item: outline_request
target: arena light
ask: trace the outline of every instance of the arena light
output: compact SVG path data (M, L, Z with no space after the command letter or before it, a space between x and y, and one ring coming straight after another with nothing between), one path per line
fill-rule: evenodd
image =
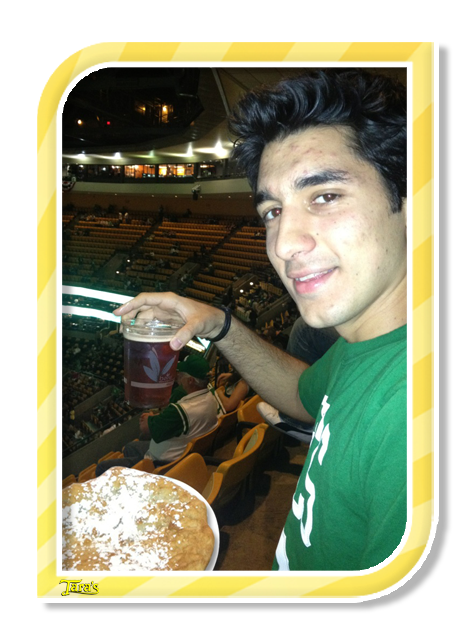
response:
M220 141L220 139L216 144L214 150L215 154L219 157L227 157L228 155L228 151L225 149L223 147Z
M95 318L99 319L113 322L120 323L120 317L117 317L110 313L103 311L95 309L82 307L72 306L62 306L62 313L80 316Z
M122 304L127 302L133 298L133 297L126 295L122 295L104 291L72 286L62 285L62 294L69 294L77 296L82 296L109 302Z
M195 350L195 351L202 352L202 354L205 350L204 346L195 342L192 340L187 343L187 346Z

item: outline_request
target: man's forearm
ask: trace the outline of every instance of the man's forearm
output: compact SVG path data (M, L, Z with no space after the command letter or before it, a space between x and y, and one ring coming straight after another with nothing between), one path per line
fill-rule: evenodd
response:
M247 382L263 399L278 409L295 418L307 422L314 422L299 400L298 387L299 376L309 366L267 342L232 316L231 328L225 338L216 343L219 349Z

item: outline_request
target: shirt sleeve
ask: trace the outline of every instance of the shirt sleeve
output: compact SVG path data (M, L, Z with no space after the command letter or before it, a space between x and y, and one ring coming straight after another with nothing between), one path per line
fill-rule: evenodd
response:
M170 398L170 403L175 403L188 394L179 384L173 391Z
M149 416L148 421L148 425L151 437L156 443L160 443L172 438L177 437L184 433L187 433L189 426L186 414L180 405L172 403L158 415Z

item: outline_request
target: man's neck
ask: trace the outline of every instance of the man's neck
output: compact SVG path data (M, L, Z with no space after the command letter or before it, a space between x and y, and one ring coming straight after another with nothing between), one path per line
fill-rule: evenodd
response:
M407 283L405 277L404 279L386 301L379 304L377 308L371 308L362 313L358 318L336 327L337 332L350 343L366 341L384 335L401 327L407 323Z

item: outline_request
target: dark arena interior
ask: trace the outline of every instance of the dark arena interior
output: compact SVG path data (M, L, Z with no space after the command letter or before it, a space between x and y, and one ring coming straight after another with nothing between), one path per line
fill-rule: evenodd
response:
M170 291L215 306L228 305L235 316L268 341L284 349L298 312L266 255L265 229L255 212L250 185L229 155L234 144L228 136L227 118L236 101L250 89L303 71L299 68L246 67L198 68L122 67L99 69L82 78L67 96L62 115L62 308L62 487L95 478L95 467L103 459L121 457L124 445L139 437L139 409L132 408L125 400L123 373L123 340L116 317L111 314L118 305L141 292ZM220 549L215 571L269 571L309 445L267 427L266 435L247 470L224 495L211 501L220 528ZM255 407L260 398L253 392L230 413L224 427L190 449L203 456L209 476L237 456L238 442L264 422ZM195 337L181 352L180 359L197 352L205 356L212 368L212 380L226 365L214 344ZM172 465L143 469L165 475Z

